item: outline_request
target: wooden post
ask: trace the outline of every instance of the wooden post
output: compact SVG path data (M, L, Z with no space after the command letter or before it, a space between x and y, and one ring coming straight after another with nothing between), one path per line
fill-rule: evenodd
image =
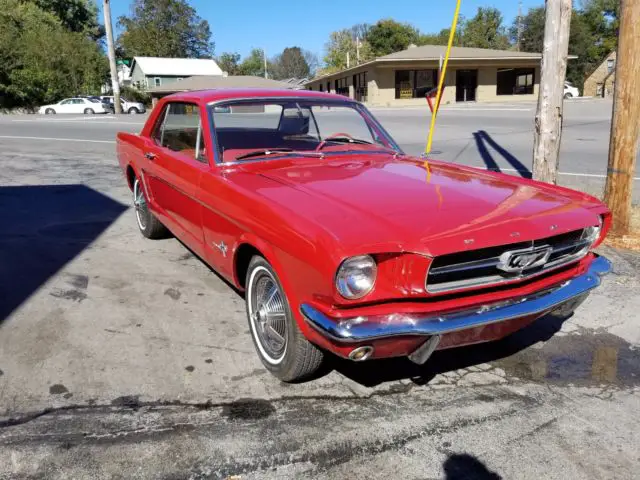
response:
M107 50L110 67L111 81L114 100L114 113L118 114L121 113L120 92L117 72L113 33L111 18L110 0L103 0L103 10L105 23L105 27L107 39Z
M533 179L556 184L562 127L564 85L566 73L570 24L572 9L572 0L546 0L545 15L546 15L541 68L541 75L537 108L535 119L533 159Z
M612 122L610 140L607 179L605 189L605 201L613 213L612 234L624 235L630 233L632 192L636 158L638 153L638 139L640 135L640 41L640 0L622 0L621 7L618 49L616 59L615 84Z

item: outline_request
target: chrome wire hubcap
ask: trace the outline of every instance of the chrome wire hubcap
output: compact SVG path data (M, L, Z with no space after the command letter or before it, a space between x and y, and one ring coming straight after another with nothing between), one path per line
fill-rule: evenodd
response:
M134 185L134 205L136 213L137 220L140 227L143 231L146 227L146 220L148 212L148 209L145 196L138 179L136 179Z
M265 270L255 281L251 300L251 320L253 324L253 328L259 342L263 348L266 355L272 362L276 363L284 357L287 341L287 322L283 296L276 282Z

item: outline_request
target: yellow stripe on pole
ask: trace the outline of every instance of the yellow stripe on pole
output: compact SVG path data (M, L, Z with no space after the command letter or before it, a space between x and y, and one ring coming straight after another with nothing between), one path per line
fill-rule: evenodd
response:
M456 6L452 23L449 36L447 48L440 77L438 80L438 85L435 106L432 112L430 125L427 142L425 150L425 155L427 158L431 151L434 130L437 114L439 107L447 69L448 62L457 26L461 0L457 0ZM425 165L427 173L427 181L430 181L430 169L428 164L428 160L425 160Z

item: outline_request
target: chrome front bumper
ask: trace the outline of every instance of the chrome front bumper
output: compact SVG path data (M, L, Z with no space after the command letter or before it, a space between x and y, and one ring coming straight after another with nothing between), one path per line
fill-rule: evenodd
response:
M557 309L563 305L586 297L589 291L600 285L600 277L610 272L611 264L606 258L598 256L592 262L587 272L577 277L541 291L532 294L469 309L441 314L406 314L402 313L377 316L332 319L308 304L302 304L301 311L306 321L315 329L328 338L340 343L359 343L397 336L434 336L439 340L441 335L486 325L544 313ZM438 345L434 345L425 345L425 350L434 349Z

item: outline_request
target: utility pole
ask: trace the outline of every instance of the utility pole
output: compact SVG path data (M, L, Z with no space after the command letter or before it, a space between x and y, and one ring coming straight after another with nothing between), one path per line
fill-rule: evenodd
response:
M356 35L356 64L359 65L360 61L360 42L359 35Z
M346 53L346 68L350 68L350 53L348 50Z
M522 0L519 0L518 5L517 29L517 33L516 50L519 51L521 50L521 46L522 24Z
M533 179L556 184L562 130L564 85L566 73L572 4L572 0L546 0L545 17L546 15L541 66L541 76L534 130L533 169Z
M107 39L107 46L110 69L112 89L114 98L114 112L117 114L121 113L120 92L119 83L116 65L115 51L111 18L110 0L103 0L103 10L105 23L105 27Z
M267 62L266 51L263 47L263 52L264 70L264 78L266 79L268 78L267 67Z
M605 201L611 210L613 218L612 233L622 235L630 233L632 192L636 158L638 153L638 139L640 135L640 44L640 0L622 0L621 4L618 46L616 59L615 86L607 175L605 190Z

